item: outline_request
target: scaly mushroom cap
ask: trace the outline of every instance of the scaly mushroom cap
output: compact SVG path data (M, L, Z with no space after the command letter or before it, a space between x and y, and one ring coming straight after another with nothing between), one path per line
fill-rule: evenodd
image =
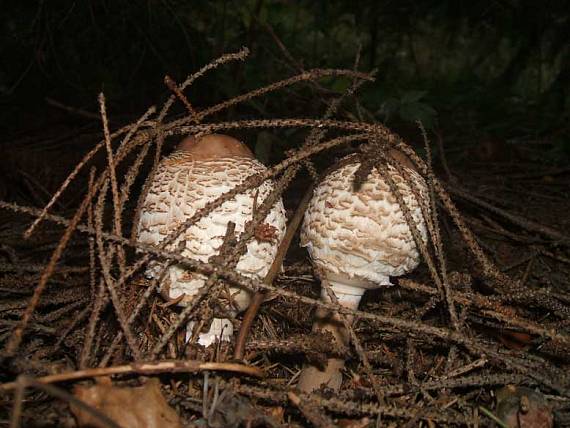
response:
M418 265L420 258L414 239L400 207L388 184L374 168L358 192L352 190L354 175L361 163L355 161L333 171L316 187L313 197L305 214L301 232L301 245L306 246L314 263L325 271L329 280L337 280L346 284L357 284L363 288L374 288L380 285L390 285L388 276L398 276L410 271ZM426 225L418 202L410 186L400 174L395 167L388 165L387 170L405 201L419 230L423 240L427 239ZM409 177L421 198L428 202L426 183L416 171L405 166Z
M242 143L228 136L212 134L199 138L189 137L182 141L174 153L160 162L143 205L137 231L138 241L147 244L157 245L179 226L207 204L243 182L249 176L266 171L266 167L254 158L250 150ZM177 250L179 241L185 241L185 247L181 255L204 262L217 253L223 241L228 222L234 222L236 235L243 232L245 223L252 220L254 204L260 205L273 188L274 184L268 180L258 187L237 195L187 229L168 249L172 251ZM264 222L273 233L270 239L258 240L253 238L247 245L247 253L241 256L236 269L245 276L263 278L271 266L286 227L285 211L281 199L273 207ZM161 286L162 292L172 299L185 294L181 304L188 304L207 278L200 274L189 272L180 265L174 265L169 268L169 274ZM239 310L243 310L249 305L250 295L241 289L231 288L233 300ZM160 269L156 264L149 274L156 276Z
M189 136L180 142L176 150L192 156L194 160L203 160L227 157L244 157L253 159L254 155L246 145L239 141L229 136L218 134L205 135L197 139L193 136Z

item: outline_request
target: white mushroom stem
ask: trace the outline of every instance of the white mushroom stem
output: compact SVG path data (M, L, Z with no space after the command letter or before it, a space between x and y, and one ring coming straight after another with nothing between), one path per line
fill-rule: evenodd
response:
M345 363L343 358L329 358L322 369L312 365L305 365L301 372L297 386L301 391L309 393L320 388L323 384L328 387L338 391L342 382L342 371ZM349 343L349 335L338 313L320 308L316 310L313 328L313 332L330 332L335 339L339 347L346 347ZM336 278L333 280L329 279L329 283L332 290L336 295L339 304L347 308L356 310L365 291L370 286L359 281L346 279L342 281ZM321 300L327 303L331 301L326 289L322 286L321 293ZM352 316L346 316L346 322L352 323Z
M233 324L229 319L219 318L213 318L208 332L204 333L200 333L197 343L206 347L210 346L212 344L217 340L221 341L230 342L233 336ZM195 322L191 322L187 324L186 335L186 343L192 338Z
M389 285L388 276L400 276L414 269L420 261L417 245L394 190L397 189L420 232L422 240L427 241L427 229L422 206L429 206L429 191L424 179L414 169L413 163L399 152L390 152L389 156L400 163L406 172L390 164L374 167L358 190L354 190L354 179L361 165L362 156L347 158L320 181L307 208L300 236L300 244L307 248L314 266L325 273L342 305L352 308L357 308L364 290ZM341 371L344 364L340 359L331 359L324 371L313 367L307 367L303 370L298 386L304 391L310 392L324 383L335 390L341 387ZM346 329L333 314L318 311L314 329L330 331L341 345L349 342Z
M356 310L364 293L368 287L363 286L362 282L353 280L333 280L329 279L328 282L337 299L339 304L347 308ZM325 287L321 287L321 299L325 302L332 302Z

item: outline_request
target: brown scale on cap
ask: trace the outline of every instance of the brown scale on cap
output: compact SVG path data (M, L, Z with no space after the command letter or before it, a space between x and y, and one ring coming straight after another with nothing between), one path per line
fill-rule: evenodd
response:
M389 153L389 157L397 161L409 169L417 172L417 168L407 155L398 150L394 149L390 149L388 153Z
M180 142L176 149L179 152L183 152L191 155L196 160L203 160L227 157L245 157L253 159L254 156L250 149L243 143L232 137L220 134L209 134L197 138L193 136L189 136Z

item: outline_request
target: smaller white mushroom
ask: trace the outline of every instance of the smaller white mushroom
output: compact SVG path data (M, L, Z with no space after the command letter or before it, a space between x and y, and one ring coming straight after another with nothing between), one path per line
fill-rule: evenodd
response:
M360 165L358 157L339 162L341 166L329 173L315 189L312 199L306 211L301 231L301 245L307 247L313 264L322 272L341 305L353 309L357 309L365 290L391 285L389 276L400 276L412 270L419 264L420 256L415 242L402 210L388 184L375 167L357 192L353 190L354 176ZM427 204L428 196L426 183L416 171L407 157L394 150L389 155L400 162L408 178L403 177L393 165L388 164L385 171L391 177L410 211L423 240L427 239L426 225L416 194ZM306 392L312 392L323 384L334 389L339 389L342 382L341 370L344 366L344 359L329 359L324 370L310 365L303 367L297 387ZM349 343L348 334L337 314L319 308L313 327L313 331L330 331L341 346ZM331 301L324 287L321 291L321 300Z
M137 231L138 240L143 243L157 245L208 203L242 183L250 176L266 171L266 167L256 160L245 144L228 136L213 134L199 138L189 137L183 140L174 153L161 161L143 204ZM172 251L179 250L179 243L184 242L181 255L207 263L211 257L217 255L224 238L228 223L234 222L236 236L244 231L246 223L252 220L255 206L259 206L273 189L273 183L268 180L258 187L236 195L191 226L175 241L167 247ZM261 279L266 275L276 255L278 246L285 232L286 224L285 211L280 198L262 223L265 233L263 237L250 240L247 245L247 252L239 260L235 270L246 276ZM168 268L168 273L161 286L161 293L168 299L181 298L179 304L184 306L190 303L198 291L205 283L206 277L176 264ZM233 326L229 319L214 318L209 331L200 335L198 342L206 347L216 339L230 340L233 335ZM229 287L231 304L225 309L234 316L248 307L252 294L238 287ZM154 263L147 270L147 274L155 278L161 266ZM193 323L187 327L187 338L191 336Z

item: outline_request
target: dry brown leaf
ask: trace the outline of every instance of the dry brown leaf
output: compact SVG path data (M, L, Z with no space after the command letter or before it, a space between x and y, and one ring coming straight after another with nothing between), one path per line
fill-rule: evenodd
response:
M74 390L75 397L93 407L113 420L123 428L135 428L139 427L154 428L181 428L181 423L177 414L167 403L160 390L160 384L158 380L152 379L140 387L117 387L109 384L101 383L89 387L77 386ZM80 427L102 428L107 426L92 415L72 405L71 410L75 416Z
M526 387L518 387L513 385L509 385L497 391L497 407L496 414L503 423L510 428L552 428L554 424L552 410L541 393Z
M367 417L365 417L361 419L339 419L337 422L339 427L344 428L364 428L370 425L371 423L370 419Z

